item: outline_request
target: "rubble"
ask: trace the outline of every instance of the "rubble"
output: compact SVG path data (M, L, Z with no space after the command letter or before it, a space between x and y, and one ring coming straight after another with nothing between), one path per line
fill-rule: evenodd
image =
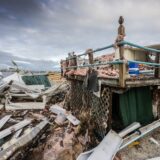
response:
M47 124L47 128L52 130L52 127L54 133L43 131L44 138L40 137L43 142L43 138L47 142L46 145L40 145L40 142L38 142L41 147L43 155L43 160L48 159L49 154L52 154L51 158L55 157L55 159L61 159L65 158L61 155L67 155L69 160L74 159L83 151L84 147L83 137L82 135L76 136L78 133L77 127L79 126L80 122L75 116L71 114L71 111L67 111L63 108L58 105L60 100L53 102L54 97L61 94L65 95L69 88L69 84L65 82L60 83L43 91L43 87L38 90L33 87L29 87L24 84L14 81L12 81L1 85L1 92L4 94L1 98L1 105L4 107L1 113L0 126L1 130L0 133L0 137L3 143L1 144L0 159L4 160L7 159L16 159L28 157L25 152L29 150L33 155L37 147L37 146L29 148L29 146L33 146L37 144L37 138L39 134ZM56 144L50 146L50 141ZM61 103L64 99L64 96L62 96ZM49 149L50 147L54 147L50 150ZM63 121L60 124L59 121ZM74 148L76 150L73 152Z
M49 88L50 89L43 90L44 88L40 86L38 90L37 87L28 87L27 85L14 81L9 82L5 82L0 85L1 93L3 93L2 97L0 98L2 107L1 111L0 122L0 130L1 128L0 135L1 143L0 160L15 159L21 157L21 159L27 156L25 152L30 150L29 146L36 144L37 139L46 126L49 124L52 126L53 120L55 118L52 112L47 109L47 103L55 96L59 94L65 94L68 88L67 89L68 85L65 81L61 83ZM45 131L45 140L47 136Z
M160 50L153 48L143 46L126 41L124 38L126 36L124 23L124 19L121 15L119 19L118 34L114 43L104 47L95 49L88 49L83 53L77 55L73 52L68 53L68 57L61 61L61 73L54 74L50 73L50 79L56 80L56 83L52 85L46 73L26 73L19 70L17 65L13 60L12 62L16 67L16 73L4 78L0 73L1 82L0 80L0 160L73 160L130 160L141 160L160 156L160 135L160 118L160 98L159 86L160 82L159 77L160 70L159 57ZM94 53L110 48L115 49L114 53L104 55L94 58ZM62 76L68 80L61 80Z
M97 147L88 152L82 153L78 158L78 159L89 160L95 160L99 158L102 160L109 160L113 159L115 155L118 151L123 142L123 140L122 138L126 136L126 135L139 128L140 126L140 124L135 122L123 130L118 134L115 131L111 130L109 132L100 143Z
M15 140L17 141L10 144L10 145L5 148L4 147L0 153L0 156L2 160L6 160L7 159L11 156L12 156L13 153L20 148L26 145L34 139L41 130L42 129L47 125L48 122L49 121L45 120L41 122L36 126L30 129L30 130L20 137Z
M106 141L100 140L93 134L95 124L90 123L90 111L87 107L82 110L79 115L75 114L78 111L65 107L65 101L68 97L64 98L70 87L69 83L65 81L49 88L45 90L43 87L29 87L23 84L13 81L0 86L3 95L0 99L2 107L0 118L0 137L1 141L0 148L0 160L8 160L6 159L16 160L20 159L41 160L90 160L101 158L108 156L108 159L113 159L114 156L118 157L119 152L121 156L123 156L124 148L147 133L146 128L140 128L141 134L140 136L137 131L127 137L124 136L129 133L126 129L118 134L111 130L106 136ZM109 69L109 67L107 72L102 68L98 70L98 76L118 76L118 70L113 74L114 70ZM86 69L82 69L82 74L79 72L80 70L72 71L72 73L85 75L88 71ZM159 127L159 121L152 123L152 129L155 129ZM159 142L152 138L150 141L158 146ZM62 98L57 100L57 96ZM138 129L133 127L133 130ZM106 144L109 144L107 149ZM117 142L116 144L116 139L118 136ZM125 137L123 140L122 137Z
M129 146L119 152L119 156L120 156L122 160L148 160L153 158L154 160L154 157L160 157L160 151L159 153L160 149L159 146L158 146L150 141L150 137L154 137L159 143L160 141L160 130L158 129L153 132L149 134L136 142L140 143L134 146Z
M51 105L50 111L56 114L57 114L57 116L56 121L60 122L59 121L62 123L61 121L65 121L67 118L74 126L75 124L75 126L80 124L80 121L74 116L70 113L66 111L66 110L61 107L57 105L53 105L52 107Z

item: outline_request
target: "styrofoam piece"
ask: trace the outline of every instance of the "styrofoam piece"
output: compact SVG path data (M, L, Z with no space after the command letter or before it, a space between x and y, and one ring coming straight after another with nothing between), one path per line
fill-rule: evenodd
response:
M56 123L60 125L61 125L65 122L66 118L65 114L59 113L61 114L58 114L55 120Z
M79 125L80 123L80 122L76 117L71 114L67 114L66 110L63 108L57 105L54 105L50 107L50 111L53 113L57 114L57 115L61 114L67 118L73 125Z
M66 114L66 110L63 108L57 105L54 105L50 107L50 111L53 113L58 114L56 115L61 114Z
M74 125L79 125L80 123L80 122L76 117L71 114L69 114L69 116L68 114L66 118Z

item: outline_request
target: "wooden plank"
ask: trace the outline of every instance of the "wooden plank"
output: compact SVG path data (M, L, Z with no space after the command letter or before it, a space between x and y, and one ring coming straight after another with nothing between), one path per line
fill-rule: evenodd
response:
M156 85L160 85L160 79L149 79L147 80L138 80L130 81L126 80L126 87L128 88L133 87L148 86Z
M0 153L0 160L6 160L10 158L14 152L15 152L20 148L25 146L29 143L32 142L32 141L40 132L48 123L48 120L45 120L41 122L32 129L30 130L32 131L30 131L18 138L17 139L17 140L8 146L6 147L8 148L3 148L3 149Z
M11 115L7 115L3 117L0 121L0 129L3 127L6 122L10 119Z
M31 120L27 119L25 120L24 120L20 122L19 123L12 126L6 129L1 131L0 134L0 139L2 139L7 136L13 133L26 126L30 124L31 122Z
M101 80L101 84L109 86L113 86L120 87L119 82L119 80L117 79L99 79Z
M160 79L156 78L155 80L155 78L149 79L146 78L142 79L124 79L126 80L122 82L126 84L124 85L120 85L121 81L120 83L118 78L101 78L100 76L99 80L101 80L102 84L103 85L115 87L122 88L127 88L136 87L145 86L160 85ZM83 76L75 76L71 75L73 76L68 76L68 80L72 80L83 81L85 77Z

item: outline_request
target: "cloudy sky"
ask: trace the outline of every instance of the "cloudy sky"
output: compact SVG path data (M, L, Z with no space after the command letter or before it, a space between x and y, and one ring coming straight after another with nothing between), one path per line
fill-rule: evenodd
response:
M160 14L160 0L90 0L0 0L0 67L11 66L11 60L15 60L19 65L25 68L31 68L37 70L41 69L42 70L53 69L58 66L58 61L66 56L68 52L74 51L79 53L89 48L98 48L114 42L117 32L118 23L117 22L120 15L123 15L125 19L126 33L127 35L126 40L146 45L156 43L160 43L160 20L159 22Z

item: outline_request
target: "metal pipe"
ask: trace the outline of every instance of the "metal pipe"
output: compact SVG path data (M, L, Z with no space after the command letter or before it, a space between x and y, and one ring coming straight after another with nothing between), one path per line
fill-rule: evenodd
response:
M118 61L114 61L101 63L90 64L81 66L74 66L66 67L66 69L81 68L89 67L98 66L110 64L116 64L114 65L119 64L126 63L122 60L116 60ZM141 64L149 65L154 66L160 66L160 64L158 63L145 62L141 61L128 60L128 62L136 63Z
M96 49L91 52L88 52L90 53L94 53L104 50L114 47L114 45L112 44L110 45L108 45L108 46ZM78 57L88 54L88 53L84 52L84 53L78 55Z
M159 50L152 48L142 46L126 41L122 41L117 43L119 44L117 45L128 45L138 48L148 51L153 52L160 53L160 50ZM108 46L96 49L89 53L94 53L104 50L111 48L115 47L114 46L114 44L110 44L112 45L108 45ZM83 53L76 56L79 57L89 54L85 52ZM75 57L70 57L67 59L72 59Z
M152 48L141 46L127 41L123 41L119 42L119 44L123 44L126 45L124 44L128 45L138 48L148 51L153 52L160 53L160 50L159 50Z
M139 73L142 74L153 74L154 72L154 70L140 70Z
M128 60L128 62L138 63L139 64L143 64L155 66L160 66L160 64L158 63L145 62L141 61Z
M111 45L104 47L93 50L94 53L97 52L111 48L115 47L114 46L114 44L111 44Z
M110 64L120 64L124 63L123 60L117 60L119 61L114 61L101 63L89 64L81 66L76 66L66 67L66 69L78 68L82 68L89 67L98 66Z
M91 52L85 52L81 54L77 55L77 57L80 57L88 54L89 53L94 53L104 50L111 48L115 47L114 46L114 44L110 44L112 45L108 45L108 46L96 49ZM75 58L73 57L69 57L68 60Z

